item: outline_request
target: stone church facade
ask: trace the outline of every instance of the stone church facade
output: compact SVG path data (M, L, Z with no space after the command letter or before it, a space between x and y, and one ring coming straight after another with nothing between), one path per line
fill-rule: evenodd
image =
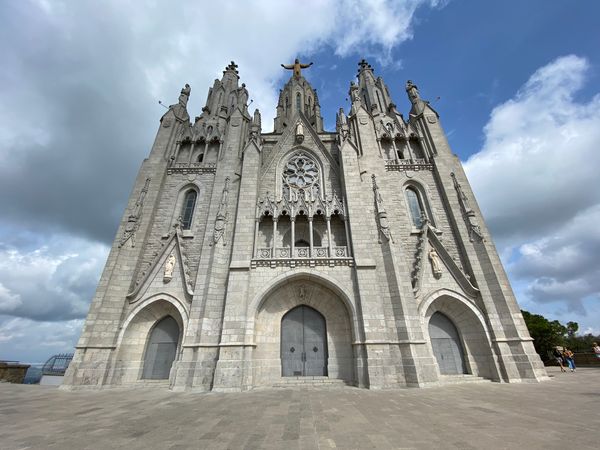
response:
M537 381L547 376L534 348L506 275L458 157L451 152L437 113L410 80L405 87L411 107L407 119L398 111L382 78L364 60L360 62L357 81L350 84L351 111L338 110L335 131L324 131L317 92L302 75L303 64L295 61L290 79L280 92L273 132L262 132L260 111L248 112L248 92L232 62L210 89L203 113L192 122L186 108L191 89L186 84L178 101L163 115L154 144L139 173L63 385L67 388L149 385L168 386L174 390L237 391L292 382L343 383L371 389L424 386L477 377L500 382Z

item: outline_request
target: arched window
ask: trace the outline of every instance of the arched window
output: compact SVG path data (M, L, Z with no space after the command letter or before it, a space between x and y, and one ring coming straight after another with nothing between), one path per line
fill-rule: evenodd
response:
M203 162L204 154L205 153L201 153L198 155L198 159L197 159L199 163L202 163Z
M408 187L405 191L406 199L414 227L420 228L422 225L422 217L425 213L420 197L416 190L412 187Z
M195 190L191 189L185 195L182 210L181 216L182 220L182 229L187 230L191 228L194 210L197 197L197 194Z
M297 93L296 98L296 107L298 112L301 111L301 94L299 93Z

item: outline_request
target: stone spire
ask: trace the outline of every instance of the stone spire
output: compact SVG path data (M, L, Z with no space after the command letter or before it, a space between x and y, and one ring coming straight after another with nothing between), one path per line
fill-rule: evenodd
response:
M388 89L381 77L375 77L373 69L369 63L363 58L358 64L358 86L363 103L366 109L373 115L386 114L393 106Z
M286 69L294 71L292 75L284 87L280 92L277 108L277 115L275 119L274 130L277 133L281 133L289 127L296 126L299 114L302 113L312 127L318 132L323 132L323 121L321 116L319 100L316 91L304 77L301 73L301 69L309 67L313 64L300 64L298 58L293 65L281 65Z

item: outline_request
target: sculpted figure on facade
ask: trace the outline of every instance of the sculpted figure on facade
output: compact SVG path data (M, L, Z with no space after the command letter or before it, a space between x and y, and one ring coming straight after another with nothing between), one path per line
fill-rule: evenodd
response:
M229 184L230 178L226 177L223 191L222 196L217 215L215 222L213 237L213 243L215 244L219 242L219 240L223 239L223 245L226 245L226 240L224 236L227 223L227 218L228 214L227 210L228 206Z
M185 86L181 91L179 98L179 105L186 109L189 98L191 92L191 88L189 84L185 84Z
M126 225L118 246L121 247L130 239L132 249L136 243L135 241L136 233L139 227L139 221L141 217L141 213L145 197L146 196L151 178L147 178L143 187L139 195L134 208L130 215L128 217Z
M470 206L468 198L457 179L454 173L452 171L451 175L457 194L458 200L469 229L470 240L473 241L475 237L481 241L484 239L482 234L481 229L477 221L475 212Z
M173 276L174 266L175 268L176 259L175 254L172 252L167 259L165 263L164 270L164 275L163 279L165 283L166 283L170 282Z
M297 122L295 134L296 142L298 143L302 143L304 139L304 128L301 121L300 120Z
M373 189L375 198L377 221L378 219L379 229L380 233L384 236L386 240L394 242L389 226L387 219L387 213L384 207L383 203L383 199L376 181L376 177L373 173L372 178ZM379 242L382 242L380 236Z
M437 252L434 248L431 248L428 255L429 259L431 263L432 271L435 277L438 278L442 275L440 260L439 256Z
M312 62L308 64L304 64L300 63L298 58L296 58L293 64L289 65L280 64L282 68L289 70L293 70L294 76L294 77L299 78L301 75L301 69L309 68L309 67L313 65L313 62Z
M421 100L421 99L417 86L410 80L408 80L406 84L406 91L408 95L410 100L413 104L416 103Z

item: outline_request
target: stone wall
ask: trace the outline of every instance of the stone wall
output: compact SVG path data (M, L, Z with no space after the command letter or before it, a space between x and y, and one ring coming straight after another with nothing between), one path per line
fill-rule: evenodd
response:
M3 382L15 383L22 384L25 377L27 371L30 365L24 364L5 362L0 362L0 381Z

